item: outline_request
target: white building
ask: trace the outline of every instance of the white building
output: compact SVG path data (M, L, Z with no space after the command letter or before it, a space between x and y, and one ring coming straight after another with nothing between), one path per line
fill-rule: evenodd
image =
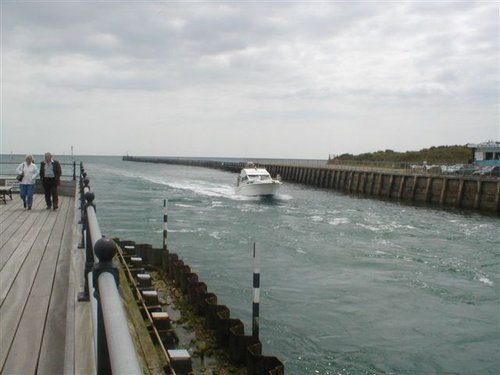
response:
M466 146L471 149L472 153L473 163L483 165L500 165L500 142L490 141L476 144L470 143Z

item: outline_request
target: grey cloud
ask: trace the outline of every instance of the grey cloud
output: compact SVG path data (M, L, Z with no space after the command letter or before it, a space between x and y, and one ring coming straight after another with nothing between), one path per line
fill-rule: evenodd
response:
M448 113L471 106L469 113L487 108L490 124L498 120L498 50L498 4L485 2L446 1L333 2L278 1L152 2L54 2L45 2L7 3L3 5L2 35L4 75L4 90L21 105L23 101L44 103L33 96L38 95L54 106L59 97L64 97L62 107L78 107L110 114L94 105L103 97L112 105L147 111L151 123L159 124L174 118L183 126L192 127L227 123L244 124L269 119L268 127L296 120L328 123L328 117L359 120L363 108L390 113L409 113L423 106ZM436 112L436 117L447 117Z

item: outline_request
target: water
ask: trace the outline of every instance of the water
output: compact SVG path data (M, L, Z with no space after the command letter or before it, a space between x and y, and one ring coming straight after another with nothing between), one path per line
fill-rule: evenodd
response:
M260 337L265 355L275 355L284 362L286 374L496 374L500 371L500 235L498 217L402 205L392 202L366 199L285 183L280 195L274 199L245 198L234 195L235 174L202 168L125 162L113 157L84 159L96 200L98 216L103 234L161 246L163 225L163 198L169 198L169 248L180 255L231 311L231 316L244 320L246 334L251 333L252 267L252 245L255 240L261 250L261 318Z

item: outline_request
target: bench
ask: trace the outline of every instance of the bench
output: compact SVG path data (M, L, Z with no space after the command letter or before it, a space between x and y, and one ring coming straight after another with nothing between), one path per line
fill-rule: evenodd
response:
M19 190L19 181L15 180L5 180L5 184L4 186L0 186L0 199L2 199L4 203L7 203L6 198L8 195L10 198L11 201L12 199L12 193L14 192L18 192Z

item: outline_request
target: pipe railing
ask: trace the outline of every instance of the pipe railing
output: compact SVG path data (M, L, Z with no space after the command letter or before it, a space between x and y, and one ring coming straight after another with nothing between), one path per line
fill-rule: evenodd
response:
M0 177L5 178L9 177L14 178L17 173L15 168L22 162L16 162L0 160ZM63 173L60 177L71 179L76 182L77 172L77 165L76 160L72 162L60 162L61 168ZM39 167L39 164L36 165Z
M96 208L93 202L96 195L90 191L89 181L81 163L80 166L80 192L82 235L82 245L85 249L84 291L78 295L78 301L90 301L92 305L92 316L96 357L96 375L119 374L142 374L134 344L129 330L124 307L120 299L118 270L112 260L117 252L117 245L112 239L106 238L102 235L96 214ZM93 288L94 293L90 293Z

